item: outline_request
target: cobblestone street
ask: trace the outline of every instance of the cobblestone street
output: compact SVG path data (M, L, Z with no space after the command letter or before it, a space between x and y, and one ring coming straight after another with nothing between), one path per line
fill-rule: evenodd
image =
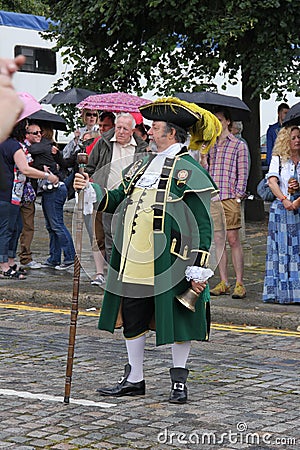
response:
M1 304L0 351L0 448L24 450L43 449L179 449L183 448L220 449L298 449L300 440L299 379L299 333L254 329L214 326L209 343L193 343L188 366L190 372L188 381L189 401L186 405L172 405L167 402L170 387L169 372L171 357L169 346L156 348L154 344L154 334L150 334L147 342L145 363L146 397L120 398L99 397L95 392L97 387L113 383L122 375L126 357L125 346L120 331L113 336L97 331L97 315L92 313L79 314L70 404L63 404L70 313L57 310L22 309L18 306Z

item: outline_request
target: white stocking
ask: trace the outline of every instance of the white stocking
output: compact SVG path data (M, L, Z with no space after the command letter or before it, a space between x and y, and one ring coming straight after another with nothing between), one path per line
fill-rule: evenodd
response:
M184 341L186 342L177 343L173 343L172 345L172 349L173 367L178 367L185 368L188 356L189 356L190 349L191 345L191 341Z
M126 339L126 344L128 356L128 361L131 366L131 371L128 377L128 381L134 383L139 382L143 380L143 370L144 350L146 338L146 333L134 339Z

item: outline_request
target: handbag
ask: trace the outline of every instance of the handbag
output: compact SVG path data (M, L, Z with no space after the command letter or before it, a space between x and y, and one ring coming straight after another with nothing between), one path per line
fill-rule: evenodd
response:
M24 203L33 203L36 199L36 194L34 189L30 181L27 181L24 186L21 202Z
M261 199L267 202L272 202L274 201L276 197L275 196L271 190L268 184L268 182L266 178L265 178L261 180L257 186L257 192Z
M257 192L261 199L267 202L273 202L276 198L276 197L271 190L268 184L268 181L266 177L262 179L257 186ZM279 156L279 176L281 172L281 161Z

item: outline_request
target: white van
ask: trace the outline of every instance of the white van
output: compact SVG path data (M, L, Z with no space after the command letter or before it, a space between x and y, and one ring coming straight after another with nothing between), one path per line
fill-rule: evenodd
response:
M26 55L26 62L22 68L15 74L13 80L16 90L20 92L23 91L27 92L34 96L37 100L41 100L51 89L54 83L66 73L70 68L63 64L61 54L52 50L54 43L43 38L40 33L49 28L49 21L43 17L27 14L8 12L0 10L0 57L5 58L13 58L20 54ZM55 112L51 105L43 105L43 108L51 112ZM59 133L61 142L70 140L63 137L64 133Z

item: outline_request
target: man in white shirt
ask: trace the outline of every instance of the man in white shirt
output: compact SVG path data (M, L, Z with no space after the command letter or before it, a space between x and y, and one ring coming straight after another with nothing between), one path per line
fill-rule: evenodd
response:
M137 153L146 152L148 144L138 136L134 134L135 121L132 115L128 113L120 113L117 117L115 127L102 135L102 138L95 144L89 157L88 163L85 171L92 177L94 181L98 182L110 189L117 187L120 183L121 179L122 170L134 161L134 155ZM103 213L102 220L105 237L105 250L107 262L110 260L112 245L112 234L111 227L112 215L107 213Z

